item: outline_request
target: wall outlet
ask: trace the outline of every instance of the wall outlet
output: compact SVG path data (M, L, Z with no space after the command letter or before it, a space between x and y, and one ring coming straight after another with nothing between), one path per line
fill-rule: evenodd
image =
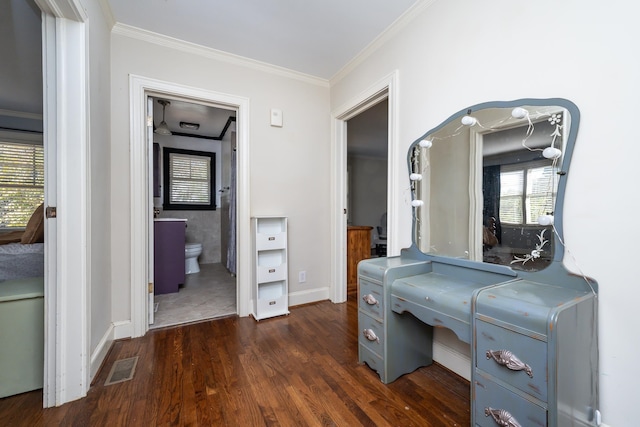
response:
M300 271L299 274L299 283L303 283L306 282L306 271Z

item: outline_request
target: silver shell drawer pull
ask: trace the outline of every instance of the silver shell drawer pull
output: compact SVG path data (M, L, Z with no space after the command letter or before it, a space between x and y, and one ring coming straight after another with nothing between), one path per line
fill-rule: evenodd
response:
M375 333L372 329L364 329L363 332L363 334L366 339L370 341L374 341L378 343L380 342L379 339Z
M517 420L507 411L502 409L495 409L490 407L486 407L484 411L486 416L490 416L495 420L496 424L502 427L521 427Z
M375 297L371 294L368 294L363 296L363 300L369 305L374 305L378 306L379 304L379 303Z
M529 377L533 378L533 373L531 367L527 364L523 362L509 350L499 350L495 351L491 350L487 350L486 355L486 359L493 359L497 363L508 368L508 369L516 371L525 371Z

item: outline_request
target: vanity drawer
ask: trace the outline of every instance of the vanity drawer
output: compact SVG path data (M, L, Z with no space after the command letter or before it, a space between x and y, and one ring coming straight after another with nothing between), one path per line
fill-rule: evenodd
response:
M384 369L383 360L381 356L375 353L365 346L364 344L360 343L359 346L359 363L366 363L369 367L375 371L380 375L381 379L383 379L384 372L383 369Z
M543 401L547 401L547 346L545 342L527 336L483 321L476 321L476 329L476 364L477 368Z
M385 339L384 334L383 324L379 321L359 311L358 315L359 337L359 343L375 353L382 357L384 354L384 343Z
M384 314L384 306L383 289L381 285L369 281L360 277L359 280L359 308L369 315L382 319Z
M497 427L501 425L512 425L510 424L500 424L495 421L491 413L501 410L507 411L523 427L532 426L539 427L543 427L547 425L547 409L534 402L512 392L481 375L476 375L475 383L473 384L475 392L475 417L476 425L484 427Z

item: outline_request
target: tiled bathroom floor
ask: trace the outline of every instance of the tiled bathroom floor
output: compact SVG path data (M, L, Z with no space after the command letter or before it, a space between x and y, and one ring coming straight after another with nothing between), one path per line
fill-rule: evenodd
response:
M155 302L158 306L154 320L154 324L150 325L150 329L158 328L228 315L236 313L236 278L230 275L224 266L219 264L200 264L200 273L186 275L185 285L177 293L165 294L155 296Z

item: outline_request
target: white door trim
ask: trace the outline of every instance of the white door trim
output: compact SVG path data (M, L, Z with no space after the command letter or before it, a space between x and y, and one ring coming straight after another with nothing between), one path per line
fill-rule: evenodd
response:
M395 231L397 228L399 203L397 199L397 190L399 180L397 162L403 155L398 148L398 72L397 70L380 80L339 108L332 112L331 179L331 233L332 237L331 252L331 268L332 286L330 297L333 302L337 303L346 301L347 295L346 270L346 217L345 212L347 208L346 191L347 131L346 121L386 98L388 99L388 176L387 213L388 229L387 252L388 256L400 255L399 237Z
M241 316L248 316L250 312L250 268L251 264L250 251L241 249L250 247L250 233L249 138L249 99L242 97L206 90L134 75L130 75L130 150L131 154L130 169L131 214L130 218L131 246L131 316L133 337L143 336L148 330L147 296L149 251L148 246L149 237L148 226L152 218L152 206L149 206L148 183L150 176L147 159L151 150L146 137L146 97L150 95L171 97L228 106L237 109L237 254L237 313Z
M85 396L90 385L89 352L90 245L89 236L89 139L88 135L89 99L87 80L87 16L81 5L76 0L35 0L42 11L43 71L43 131L46 169L45 198L46 205L57 206L58 218L45 221L45 341L43 407L57 406Z

